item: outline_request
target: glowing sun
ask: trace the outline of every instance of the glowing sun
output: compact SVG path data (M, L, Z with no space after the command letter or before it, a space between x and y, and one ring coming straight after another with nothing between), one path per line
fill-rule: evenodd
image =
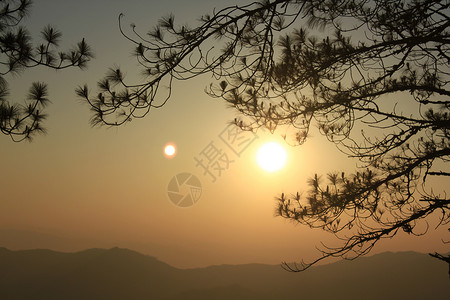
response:
M287 155L285 149L278 143L274 142L270 142L265 144L260 147L257 153L257 161L260 167L269 172L273 172L278 170L282 168L286 163Z
M164 148L164 153L167 158L171 158L175 156L176 152L176 148L175 145L171 144L167 144Z

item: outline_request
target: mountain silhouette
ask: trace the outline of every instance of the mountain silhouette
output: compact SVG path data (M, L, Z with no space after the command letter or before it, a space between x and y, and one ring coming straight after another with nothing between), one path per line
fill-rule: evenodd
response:
M343 261L315 267L301 273L291 273L284 270L278 265L251 264L241 265L223 265L192 269L177 269L153 257L141 254L131 250L118 248L106 249L91 249L74 253L65 253L48 250L27 250L13 251L0 247L0 299L141 299L182 300L269 299L422 299L449 300L450 288L447 265L427 255L413 252L385 253L350 261Z

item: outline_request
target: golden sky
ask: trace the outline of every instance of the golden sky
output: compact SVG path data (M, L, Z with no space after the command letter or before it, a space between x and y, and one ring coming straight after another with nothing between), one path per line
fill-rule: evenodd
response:
M219 100L210 98L203 92L211 79L206 76L187 82L176 83L172 98L164 108L152 112L144 119L136 120L120 128L90 128L89 123L89 109L76 98L74 88L85 83L93 87L109 67L117 64L126 71L128 78L135 78L139 71L131 55L132 46L120 35L117 25L117 14L125 13L124 23L134 23L145 32L155 24L158 18L172 12L180 22L191 22L214 7L221 7L224 2L216 0L179 1L175 0L160 1L60 1L40 0L35 3L27 22L34 36L48 23L63 31L64 46L69 46L83 38L93 47L96 57L85 70L49 71L41 68L28 71L20 76L8 77L14 99L23 99L32 81L48 82L51 103L47 110L49 117L45 124L49 134L37 137L33 142L12 143L7 136L0 136L0 245L12 248L50 248L67 251L96 247L126 247L152 255L174 266L189 267L228 263L234 264L256 262L276 264L281 262L312 258L320 255L314 248L322 241L330 241L330 236L318 230L314 230L274 217L275 195L307 190L306 179L317 173L345 170L350 172L356 166L315 131L305 145L293 148L286 145L287 157L286 166L277 172L267 173L256 164L256 154L260 146L269 141L283 142L278 133L274 135L259 131L255 140L238 156L223 144L219 136L237 114ZM202 195L194 206L182 209L172 203L167 195L168 184L175 175L184 172L195 175L202 184ZM444 249L440 234L431 234L421 238L410 238L403 235L376 248L375 252L404 250L437 251ZM213 181L194 161L211 142L234 161ZM162 150L169 141L177 146L177 155L167 160ZM29 236L27 242L20 239L25 234Z

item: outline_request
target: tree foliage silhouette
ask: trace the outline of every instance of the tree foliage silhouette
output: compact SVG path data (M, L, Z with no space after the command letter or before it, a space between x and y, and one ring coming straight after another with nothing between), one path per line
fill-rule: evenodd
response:
M76 93L89 103L93 112L92 124L120 125L134 118L144 117L151 109L162 107L170 97L173 80L186 80L204 74L210 74L216 81L207 88L207 94L224 100L242 115L234 122L245 131L265 127L273 131L282 126L292 130L292 135L284 137L289 141L302 144L308 136L311 126L317 126L322 134L350 157L359 159L359 167L353 175L340 172L328 174L326 183L318 174L309 181L310 189L303 197L301 193L277 197L276 215L333 233L342 243L336 247L322 247L322 256L311 262L284 266L291 271L303 270L328 257L354 258L369 252L380 239L394 237L400 230L416 236L427 233L430 218L437 218L441 227L449 224L449 200L445 192L433 192L430 186L431 178L448 179L450 117L449 112L449 37L450 31L449 0L272 0L224 8L201 18L195 27L177 26L172 15L164 18L147 34L141 34L133 24L130 31L125 33L122 23L123 14L119 18L119 27L124 36L135 45L134 53L147 79L137 84L127 83L121 69L114 66L98 84L99 93L92 97L87 86L79 87Z
M43 66L58 70L74 66L84 68L93 55L85 40L80 41L74 49L60 53L57 50L62 34L49 25L40 32L43 42L36 46L32 45L32 39L28 31L20 24L29 12L33 1L27 0L9 0L0 2L0 129L2 133L9 136L15 141L29 140L37 133L46 132L41 123L46 117L42 110L49 103L47 85L42 82L34 82L29 89L25 104L10 103L7 99L9 94L7 81L5 77L9 74L18 74L29 68Z

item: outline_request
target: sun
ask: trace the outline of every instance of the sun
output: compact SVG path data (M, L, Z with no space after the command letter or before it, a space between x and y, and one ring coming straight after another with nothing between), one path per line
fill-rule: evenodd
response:
M259 166L268 172L274 172L280 169L286 164L287 154L284 148L278 143L274 142L270 142L265 144L260 147L257 153L257 157L256 158Z
M176 148L174 144L166 144L164 148L164 154L167 158L171 158L175 156L176 152Z

